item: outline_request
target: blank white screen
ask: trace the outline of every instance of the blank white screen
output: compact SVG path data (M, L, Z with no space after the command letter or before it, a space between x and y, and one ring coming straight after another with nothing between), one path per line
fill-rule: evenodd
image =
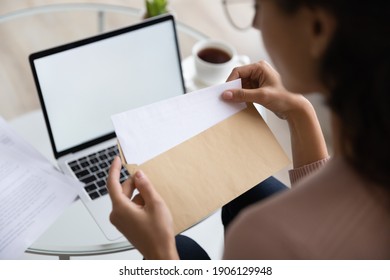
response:
M166 21L160 23L59 53L34 60L35 66L43 98L50 123L57 152L63 151L114 131L110 116L114 114L184 93L181 76L180 65L172 21Z

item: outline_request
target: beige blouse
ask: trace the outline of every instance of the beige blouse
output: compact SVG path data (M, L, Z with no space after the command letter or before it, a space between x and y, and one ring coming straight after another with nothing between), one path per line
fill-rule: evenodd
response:
M250 207L237 217L226 234L224 259L390 259L390 208L389 203L390 193L360 177L342 158L334 158L326 163L327 159L290 171L290 178L293 185L292 189L272 197L263 202Z

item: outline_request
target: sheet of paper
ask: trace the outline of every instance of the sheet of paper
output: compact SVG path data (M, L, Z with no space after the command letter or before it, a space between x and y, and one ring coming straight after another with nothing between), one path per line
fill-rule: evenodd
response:
M42 155L40 153L24 140L14 131L11 128L5 121L5 120L0 117L0 126L1 130L0 135L0 145L7 146L5 147L16 149L20 151L22 151L31 158L34 158L34 160L38 160L43 164L47 166L51 166L50 162L48 162L46 158Z
M137 164L139 165L172 148L246 108L246 103L228 103L221 100L221 93L227 89L236 88L241 88L241 80L236 80L230 82L200 90L132 110L128 111L112 116L115 131L121 145L122 150L127 163Z
M79 182L69 177L64 175L57 170L42 156L32 147L11 130L4 120L0 118L0 239L0 259L17 259L59 216L77 197L77 189Z

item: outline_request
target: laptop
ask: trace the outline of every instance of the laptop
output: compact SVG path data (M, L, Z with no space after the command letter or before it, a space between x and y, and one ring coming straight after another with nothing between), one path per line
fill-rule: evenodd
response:
M107 193L106 180L111 161L118 154L117 143L111 118L114 114L186 93L182 73L180 55L174 19L170 14L144 21L138 24L31 54L29 59L53 152L61 170L83 182L83 187L80 191L80 198L108 240L115 240L123 236L110 222L109 215L112 208L110 199ZM121 182L127 179L129 175L124 168L121 173Z

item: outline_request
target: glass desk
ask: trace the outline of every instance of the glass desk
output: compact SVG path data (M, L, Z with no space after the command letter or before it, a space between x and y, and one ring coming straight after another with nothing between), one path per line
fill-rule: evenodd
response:
M52 153L49 140L28 61L28 55L34 52L133 24L142 20L142 15L140 10L128 7L102 4L55 4L57 5L42 6L18 11L0 16L0 35L2 39L2 44L0 53L1 69L0 76L2 87L0 98L3 104L7 103L7 106L0 106L0 114L27 140L51 161L55 163ZM30 253L57 256L61 259L68 259L72 256L83 256L116 253L134 248L123 238L114 242L106 239L82 203L78 200L69 207L65 212L26 252ZM191 90L195 89L200 86L193 82L193 71L191 63L188 59L191 53L191 48L196 41L206 38L205 35L177 21L178 36L185 79Z

